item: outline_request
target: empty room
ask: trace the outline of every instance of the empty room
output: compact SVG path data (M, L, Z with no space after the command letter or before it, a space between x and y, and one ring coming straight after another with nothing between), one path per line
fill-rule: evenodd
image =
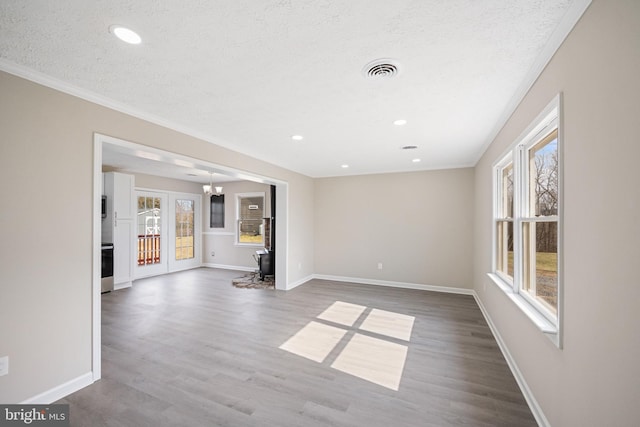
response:
M635 267L640 259L640 101L640 4L637 0L393 1L189 1L172 4L158 2L6 0L0 3L0 358L0 425L121 426L637 426L640 419L640 281Z

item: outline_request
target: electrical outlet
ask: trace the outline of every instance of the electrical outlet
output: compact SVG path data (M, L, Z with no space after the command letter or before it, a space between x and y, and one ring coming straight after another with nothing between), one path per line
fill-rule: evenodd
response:
M0 357L0 376L7 375L9 372L9 357L7 356L3 356L5 357Z
M215 253L213 250L211 253L211 257L215 257Z
M378 269L381 270L383 269L383 265L382 262L379 262L377 266Z

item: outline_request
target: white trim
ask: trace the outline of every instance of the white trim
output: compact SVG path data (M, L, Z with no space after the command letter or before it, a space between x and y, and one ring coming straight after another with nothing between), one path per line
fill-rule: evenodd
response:
M59 400L91 384L95 381L93 372L88 372L86 373L37 395L20 402L20 404L50 404Z
M146 121L178 132L237 152L255 159L255 153L251 153L243 147L198 131L172 121L139 109L94 92L71 84L35 70L30 68L13 62L0 57L0 70L73 96L93 103ZM231 169L236 171L239 169Z
M169 224L167 237L169 242L175 242L168 244L167 259L167 272L171 273L196 268L202 264L202 253L203 249L202 240L202 198L200 193L176 192L168 191L168 214L167 223ZM193 201L194 226L193 235L194 239L193 244L194 253L192 258L176 260L176 249L175 245L176 239L176 202L179 200L186 200Z
M160 216L160 262L155 264L147 264L139 265L136 261L133 268L133 276L134 280L168 273L169 231L169 217L168 213L169 209L169 192L160 190L134 187L134 197L136 201L134 205L136 211L136 215L134 219L134 237L136 242L134 245L136 259L139 255L138 250L139 235L140 215L138 204L140 197L151 197L161 199Z
M541 74L552 58L568 36L590 4L592 0L574 0L561 21L547 42L542 52L541 52L507 105L500 117L497 120L491 132L478 152L473 163L476 164L497 136Z
M218 232L212 231L214 232L208 231L204 231L203 233L202 231L202 235L208 235L227 236L235 236L235 233L233 232Z
M313 279L314 279L314 275L310 275L291 283L288 283L286 289L284 290L288 291L291 290L308 282Z
M558 331L555 325L550 321L545 316L520 294L514 291L510 285L506 283L496 274L492 273L488 273L487 276L507 295L510 300L514 302L519 309L544 333L551 337L557 335Z
M92 321L91 325L92 335L92 376L94 382L101 378L101 267L102 263L101 258L102 225L101 208L101 201L103 192L102 173L102 143L96 134L94 134L93 143L94 156L93 173L93 211L92 216L93 228L92 245L93 249L92 260Z
M535 398L516 362L498 331L487 310L474 290L472 294L486 321L515 379L535 419L540 427L552 427L546 418L542 409Z
M492 169L493 201L491 249L492 253L491 273L487 274L492 280L507 296L560 350L563 346L563 236L563 171L562 156L564 143L563 136L563 95L561 91L555 96L507 149L494 161ZM502 192L500 171L509 163L510 158L514 168L514 197L513 218L514 248L522 248L522 223L529 222L556 221L558 225L558 283L556 312L554 313L534 298L522 291L521 286L525 272L522 271L523 261L523 251L514 249L514 277L511 283L503 279L497 270L497 221L503 220L500 210L502 197ZM559 168L558 173L558 215L535 218L530 216L528 183L524 178L529 177L528 150L555 128L558 132L557 136Z
M232 265L228 265L212 263L204 263L203 262L202 267L213 268L229 270L235 270L240 271L253 272L257 270L257 267L236 266Z
M132 286L132 281L127 281L129 282L123 282L118 284L114 284L114 288L113 289L114 291L124 289L133 287Z
M358 278L352 277L327 275L319 274L315 274L311 277L315 279L326 280L371 285L392 287L410 289L414 289L447 293L469 295L473 295L473 290L465 288L448 287L433 285L404 282L387 281L375 279Z
M261 197L262 199L263 211L262 216L264 219L266 204L266 192L246 192L242 193L236 193L235 196L235 239L234 246L260 247L264 248L265 244L265 235L262 236L263 240L261 243L246 243L240 242L240 233L239 222L241 221L240 214L241 199L246 198L250 198Z
M94 133L94 159L93 174L94 178L93 247L93 284L92 307L92 368L94 381L101 377L101 282L100 278L101 264L101 214L101 202L102 152L103 144L111 144L131 150L141 150L146 153L156 154L160 158L186 161L208 170L218 170L239 179L276 185L277 216L276 221L277 226L276 269L276 289L286 289L288 274L287 270L289 229L288 219L289 205L289 197L288 182L278 179L256 174L238 169L220 165L207 161L131 142L99 133ZM0 70L4 60L0 59Z
M290 236L289 225L289 188L287 184L276 184L276 236L275 241L276 245L275 286L276 290L284 290L288 289L288 282L289 274L286 262L282 262L281 258L284 257L285 260L289 260L289 253L288 236Z
M552 123L556 123L560 134L560 129L562 125L561 117L563 106L563 93L559 92L528 125L512 143L498 156L498 160L493 163L492 167L494 168L502 166L502 163L507 164L506 158L512 153L516 147L530 144L534 137L543 130L549 127ZM515 156L511 156L515 166Z

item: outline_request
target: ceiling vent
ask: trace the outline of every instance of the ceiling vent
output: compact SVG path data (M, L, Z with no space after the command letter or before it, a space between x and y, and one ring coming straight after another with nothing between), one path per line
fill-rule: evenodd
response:
M419 148L415 145L405 145L407 146L402 146L401 149L404 150L413 150Z
M368 63L363 67L362 72L363 75L368 78L373 78L377 79L382 78L390 78L398 75L400 70L399 65L396 60L388 59L379 59Z

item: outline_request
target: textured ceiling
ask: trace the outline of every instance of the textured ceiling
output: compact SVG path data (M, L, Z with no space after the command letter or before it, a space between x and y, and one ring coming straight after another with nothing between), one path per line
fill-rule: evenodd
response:
M158 2L154 0L63 1L3 0L0 5L0 67L35 71L131 112L227 147L313 177L472 166L518 96L553 34L579 0L393 0L324 1L320 0L259 0ZM393 58L401 65L400 74L392 79L367 80L360 72L363 66L376 58ZM144 41L136 46L124 44L109 33L111 24L121 24L138 32ZM400 117L409 121L404 127L394 126L392 122ZM418 145L416 150L402 151L404 145ZM291 140L292 134L304 135L303 141Z

